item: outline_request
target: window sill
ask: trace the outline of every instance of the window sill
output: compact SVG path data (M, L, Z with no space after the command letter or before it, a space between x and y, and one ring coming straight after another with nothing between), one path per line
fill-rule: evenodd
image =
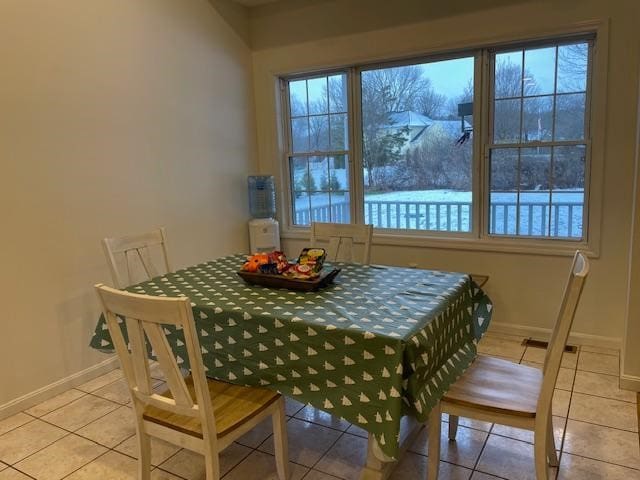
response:
M572 256L578 248L591 258L598 258L599 252L585 241L544 240L534 239L501 239L491 238L481 239L469 237L406 235L379 233L374 232L373 245L440 249L445 250L456 250L533 255L556 256ZM281 238L288 240L308 240L310 233L306 230L293 230L281 232Z

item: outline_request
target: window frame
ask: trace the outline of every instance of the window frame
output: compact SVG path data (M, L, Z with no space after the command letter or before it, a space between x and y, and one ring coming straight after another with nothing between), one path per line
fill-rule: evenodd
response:
M481 238L486 240L501 239L518 241L527 240L536 240L572 244L580 246L587 245L589 241L589 216L591 205L589 194L592 164L592 97L594 65L594 52L596 44L596 33L592 32L560 38L554 38L499 45L484 49L483 78L488 82L482 93L487 97L486 106L486 126L482 132L483 140L482 168L486 179L482 186L482 201L484 218L482 224ZM584 134L583 140L557 141L558 140L500 143L496 143L493 138L494 129L495 83L495 56L499 53L552 46L557 47L573 44L581 41L588 43L587 69L585 91ZM490 183L491 151L509 148L520 149L540 147L545 148L585 145L584 199L582 217L582 238L545 236L491 233L490 222ZM555 128L555 102L558 94L554 86L554 116L553 123ZM516 209L518 214L515 221L519 223L519 204ZM521 122L525 113L521 110ZM557 69L558 58L556 58L556 68Z
M461 237L458 232L439 231L375 229L374 244L391 246L444 248L450 250L464 250L566 256L580 248L592 257L599 257L601 229L606 99L607 95L608 35L609 25L606 19L564 26L551 27L545 31L537 31L464 41L447 46L436 46L419 51L411 50L396 58L388 54L375 61L367 61L366 57L353 59L341 68L334 64L325 68L273 71L274 79L281 85L288 80L340 71L348 71L349 95L350 168L352 223L363 223L363 211L362 149L359 129L359 78L355 72L375 66L405 65L480 54L481 60L475 62L474 130L483 141L474 140L474 167L472 184L473 212L473 230ZM552 44L571 43L588 37L593 43L590 51L587 93L589 113L584 114L591 128L591 136L588 140L585 180L585 210L583 222L584 237L580 240L554 237L540 237L524 236L514 237L488 235L488 165L484 138L488 131L489 87L485 86L488 72L488 50L514 48L521 46L530 48L536 44ZM309 226L293 224L291 214L291 194L288 155L288 101L282 102L286 89L278 88L275 109L279 123L280 152L285 160L279 162L282 186L286 191L282 197L280 216L283 226L283 238L302 240L308 237Z

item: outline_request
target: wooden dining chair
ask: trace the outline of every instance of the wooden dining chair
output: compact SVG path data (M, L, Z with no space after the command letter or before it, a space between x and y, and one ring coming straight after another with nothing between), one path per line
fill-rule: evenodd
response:
M536 479L541 480L549 479L547 462L552 466L558 465L552 425L552 399L564 350L584 284L589 271L589 261L582 252L577 251L574 257L557 318L552 333L542 370L496 358L479 356L453 385L431 412L429 417L428 480L437 480L439 469L441 413L449 413L449 439L455 440L459 416L530 430L534 431L534 450Z
M271 417L273 426L276 464L279 480L285 480L289 478L287 437L284 400L278 393L267 389L239 386L206 378L189 298L156 297L129 293L99 284L95 287L101 302L111 338L119 357L132 400L139 447L138 479L150 480L150 438L155 437L204 455L206 468L206 480L218 480L220 476L219 452L266 418ZM177 361L164 333L163 325L174 325L182 329L191 371L187 378L182 378ZM149 345L152 349L165 376L168 389L162 393L154 393L147 356ZM129 344L125 340L120 325L124 317Z
M372 225L363 225L313 222L311 225L311 246L325 248L327 252L327 260L332 261L341 261L350 262L355 261L353 251L354 243L364 243L362 261L358 263L366 265L370 264L370 258L373 228ZM324 244L328 241L328 245Z
M103 239L104 252L116 287L122 289L136 282L134 274L143 272L147 276L143 280L148 280L160 274L153 264L150 250L158 246L162 253L162 258L164 262L164 274L172 271L169 261L166 232L163 226L159 229L144 233L115 238L107 238ZM120 272L116 256L123 256L127 272Z

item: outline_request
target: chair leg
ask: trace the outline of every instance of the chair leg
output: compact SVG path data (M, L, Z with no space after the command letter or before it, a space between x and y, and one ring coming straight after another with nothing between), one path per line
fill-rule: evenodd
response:
M207 447L205 441L205 450L204 454L205 466L205 480L220 480L219 457L219 453L210 446Z
M151 476L151 456L150 437L139 428L137 433L139 450L138 471L138 480L150 480Z
M449 414L449 439L451 440L455 440L456 438L458 428L459 418L458 416Z
M272 418L274 437L274 442L277 472L279 480L288 480L290 475L288 457L288 442L284 397L281 397L278 401L278 409L273 413Z
M429 415L428 426L429 431L428 442L428 480L437 480L439 468L440 446L441 422L441 414L440 403L438 402L432 409Z
M534 433L534 455L536 475L536 480L549 480L547 459L548 453L548 448L547 444L548 436L546 425L539 428L537 424Z
M558 457L557 456L554 436L552 418L550 415L547 428L547 443L546 441L547 449L547 458L550 466L555 467L559 465Z

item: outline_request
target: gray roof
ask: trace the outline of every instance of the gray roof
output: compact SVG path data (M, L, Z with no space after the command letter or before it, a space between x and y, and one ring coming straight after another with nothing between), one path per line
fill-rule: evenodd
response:
M389 122L386 128L393 127L425 127L429 126L434 122L430 118L413 111L403 111L401 112L392 112L388 114Z

